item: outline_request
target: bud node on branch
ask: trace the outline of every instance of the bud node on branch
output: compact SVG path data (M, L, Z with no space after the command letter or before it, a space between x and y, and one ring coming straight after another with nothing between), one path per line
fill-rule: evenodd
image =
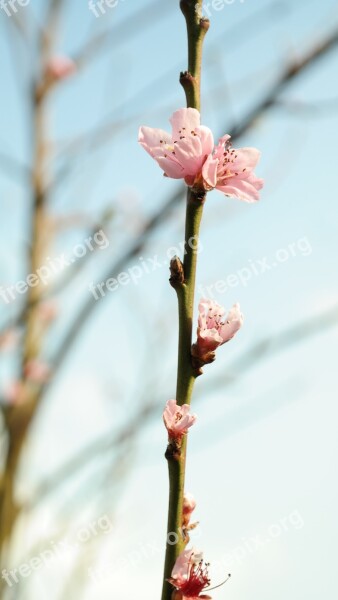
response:
M183 265L181 261L178 256L175 256L171 259L170 264L170 277L169 281L172 287L175 288L183 284L184 282L184 270Z
M181 444L179 439L170 441L167 447L165 454L165 458L169 461L179 461L181 457Z

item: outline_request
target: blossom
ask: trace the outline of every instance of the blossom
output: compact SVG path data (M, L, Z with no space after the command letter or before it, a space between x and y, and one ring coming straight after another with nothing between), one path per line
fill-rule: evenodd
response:
M232 339L243 323L243 317L241 313L239 304L235 304L225 318L225 309L214 301L210 299L202 299L199 304L199 313L197 335L197 341L192 348L192 353L193 357L200 360L201 364L205 364L214 360L216 348Z
M77 70L76 64L73 60L66 56L62 55L55 55L49 59L46 67L46 71L48 75L54 79L62 79L67 77L73 74Z
M140 127L138 141L142 146L157 162L166 176L176 179L184 179L188 186L197 186L202 173L202 168L207 156L212 152L214 145L213 133L206 127L200 125L200 112L193 108L183 108L174 112L170 120L172 127L172 135L163 130L146 127Z
M177 596L182 600L189 598L196 600L201 599L208 600L210 597L206 595L201 595L201 593L210 583L208 572L208 564L204 563L202 554L194 549L186 549L178 557L172 571L171 577L168 581L174 586L179 593Z
M218 145L214 148L213 134L209 128L200 125L200 113L195 108L183 108L176 111L170 119L172 126L172 135L161 129L140 126L138 141L143 147L157 162L164 172L165 176L176 179L184 179L185 183L196 191L209 191L215 188L221 191L228 196L233 196L246 201L251 202L259 199L258 191L263 187L263 180L256 177L253 171L260 157L260 152L254 148L243 148L236 150L231 148L230 136L226 135L220 138Z
M180 439L195 422L197 417L193 414L190 414L190 407L187 403L180 406L177 405L176 400L172 399L167 402L163 415L164 423L170 438L175 439Z
M183 505L183 513L185 514L189 514L189 515L193 512L196 507L196 501L194 497L191 493L186 493L184 494Z
M226 135L221 138L212 155L209 155L203 166L202 175L207 186L211 189L216 188L228 196L232 196L248 202L252 202L259 199L259 191L263 186L264 181L256 176L253 171L259 161L260 153L257 149L248 147L237 149L232 148L229 135Z
M197 524L190 525L190 521L192 514L196 507L196 501L192 494L190 493L186 493L184 494L183 503L183 513L182 517L183 526L186 530L187 531L194 528Z

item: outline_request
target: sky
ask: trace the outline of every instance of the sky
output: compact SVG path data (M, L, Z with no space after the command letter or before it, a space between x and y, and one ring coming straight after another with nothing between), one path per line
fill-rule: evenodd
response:
M232 580L212 594L215 599L243 600L253 594L263 600L313 600L338 593L335 569L338 488L335 475L337 454L337 331L334 327L271 355L241 373L240 357L253 345L337 304L336 164L337 92L337 51L336 47L296 79L281 95L284 104L267 110L237 143L259 148L263 154L256 173L266 181L259 204L248 205L214 191L208 195L203 218L197 280L198 294L212 293L227 309L239 300L246 323L234 340L219 350L216 363L205 368L205 374L196 383L197 426L189 436L187 487L197 498L196 518L201 524L192 537L210 562L215 585L231 572ZM33 482L64 462L65 458L101 433L116 429L148 394L158 396L158 415L146 428L142 428L132 471L119 495L112 532L103 535L98 561L87 566L103 570L89 581L83 599L118 597L122 600L158 598L162 575L168 477L164 460L165 434L161 421L161 408L175 393L176 342L177 320L175 295L167 284L167 251L183 240L183 211L181 206L151 237L142 254L143 260L159 256L162 267L99 300L95 318L90 319L48 396L34 428L29 456L25 463L27 482ZM135 228L177 189L177 181L164 179L158 167L136 143L139 125L168 128L170 114L185 104L177 73L186 68L185 24L176 2L163 3L163 14L153 13L153 2L122 0L97 19L85 2L75 1L66 10L54 52L75 56L90 32L117 25L115 36L98 57L54 93L49 114L53 140L61 141L89 132L74 161L72 179L60 184L51 200L50 209L55 218L82 212L95 219L108 204L125 211L126 219L108 235L110 246L96 252L87 269L73 283L69 293L61 297L66 322L90 294L89 286L114 256L124 251ZM255 105L289 64L338 27L337 2L236 1L210 13L211 27L206 37L202 89L202 122L219 135L227 133ZM2 151L27 165L30 161L30 119L24 89L29 60L21 45L18 58L12 50L19 43L6 15L1 13L1 53L3 109L0 113ZM4 286L26 276L23 257L27 247L27 208L29 200L23 181L0 169L1 214L1 279ZM25 583L31 598L55 597L67 570L67 561L32 575ZM38 533L52 541L54 508L62 503L59 498L37 511L25 540L25 555L33 556L28 540ZM92 131L101 123L128 123L115 134L112 142L89 154ZM83 229L65 231L53 246L53 257L83 241ZM3 387L13 378L15 359L4 359L0 373ZM85 501L73 519L71 537L87 519ZM238 376L231 385L219 384L236 362ZM30 3L38 22L43 23L45 3ZM226 281L226 291L216 292L215 284ZM3 306L3 317L17 308ZM64 325L57 325L53 335L58 336ZM18 59L24 67L17 78ZM149 17L139 21L141 10Z

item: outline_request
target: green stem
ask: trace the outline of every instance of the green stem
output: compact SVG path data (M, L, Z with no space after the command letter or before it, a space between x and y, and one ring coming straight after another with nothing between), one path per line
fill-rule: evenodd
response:
M176 399L179 406L185 403L190 404L196 374L193 369L191 361L192 330L194 297L197 260L199 228L202 216L204 196L197 195L188 189L186 215L185 248L186 252L183 265L185 277L184 283L176 287L179 311L179 340ZM169 502L166 549L162 600L170 600L173 587L166 581L170 576L171 572L177 558L184 548L185 542L182 533L182 520L187 441L185 436L179 448L173 448L169 445L166 454L169 473Z
M184 283L176 288L178 298L179 316L179 337L178 360L176 399L179 405L186 403L190 404L195 376L191 361L192 328L196 271L197 264L199 231L203 210L203 205L204 197L198 197L189 189L187 194L186 217L185 240L185 255L183 264L184 270Z
M196 375L192 366L191 357L193 315L199 232L205 197L205 193L197 193L188 188L187 196L185 228L185 254L183 263L184 275L184 281L175 285L178 299L179 319L179 336L176 399L178 405L190 404ZM175 561L184 548L186 543L182 534L182 520L187 444L187 439L185 435L179 448L169 443L166 454L169 473L169 502L166 549L162 600L171 600L173 588L167 581L171 574ZM202 0L181 0L180 6L187 22L188 48L188 72L181 73L180 80L186 94L187 106L200 110L200 82L203 40L209 25L209 21L200 18L197 7L201 8Z

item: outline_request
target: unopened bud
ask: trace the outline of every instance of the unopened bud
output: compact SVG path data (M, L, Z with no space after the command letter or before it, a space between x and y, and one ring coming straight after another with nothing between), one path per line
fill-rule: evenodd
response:
M182 284L184 281L184 270L183 265L181 261L178 256L175 256L171 259L170 264L170 284L174 287L179 284Z

